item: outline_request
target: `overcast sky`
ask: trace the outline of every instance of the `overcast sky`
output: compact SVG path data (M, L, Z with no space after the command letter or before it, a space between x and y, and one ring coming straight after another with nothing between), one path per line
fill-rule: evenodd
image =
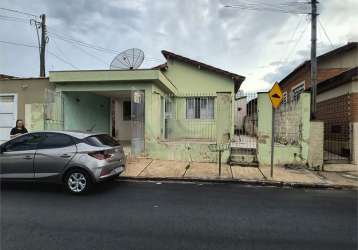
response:
M261 90L269 88L274 81L279 81L294 68L309 57L310 33L309 18L304 15L224 8L224 4L245 3L265 3L263 0L113 0L1 0L0 7L14 9L37 15L46 13L49 35L48 52L46 57L48 70L95 69L107 69L116 52L135 47L142 49L147 58L142 66L146 68L165 62L160 51L165 49L247 77L242 87L246 90ZM332 43L327 39L322 28L318 25L318 54L322 53L351 41L358 41L358 0L321 0L319 6L319 19ZM38 76L39 68L38 49L0 43L0 73L18 76ZM37 46L36 29L27 22L30 16L0 10L0 40ZM61 40L55 35L60 35L68 39L74 39L114 50L112 53L98 51ZM265 2L278 4L289 3L295 0L273 0ZM14 19L7 16L25 19Z

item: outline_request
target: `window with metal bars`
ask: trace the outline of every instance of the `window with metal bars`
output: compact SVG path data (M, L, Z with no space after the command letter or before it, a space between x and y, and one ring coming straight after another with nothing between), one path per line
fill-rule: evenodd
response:
M214 119L214 98L212 97L190 97L186 99L186 119Z

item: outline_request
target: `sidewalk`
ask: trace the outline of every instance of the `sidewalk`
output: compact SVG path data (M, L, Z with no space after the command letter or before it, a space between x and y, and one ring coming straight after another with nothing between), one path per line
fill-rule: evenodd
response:
M341 188L345 187L358 188L358 166L349 164L339 165L325 165L325 171L311 171L305 168L295 168L275 167L273 179L270 176L270 167L253 167L231 166L226 164L222 164L221 177L218 173L218 165L215 163L202 163L194 162L188 165L188 162L180 161L172 161L156 160L145 158L139 158L135 159L129 159L127 163L127 168L120 178L141 179L157 179L208 181L231 181L249 183L254 183L268 185L276 185L318 187L328 187Z

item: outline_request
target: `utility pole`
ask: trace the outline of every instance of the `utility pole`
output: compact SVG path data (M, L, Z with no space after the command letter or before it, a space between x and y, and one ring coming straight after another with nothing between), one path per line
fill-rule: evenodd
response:
M45 67L45 52L47 40L47 36L46 21L46 16L47 15L43 14L40 16L41 22L41 34L40 53L40 77L45 77L46 72Z
M317 10L317 0L311 0L311 61L310 65L311 87L311 119L315 119L316 109L317 84L317 59L316 55L317 33L317 15L318 17Z

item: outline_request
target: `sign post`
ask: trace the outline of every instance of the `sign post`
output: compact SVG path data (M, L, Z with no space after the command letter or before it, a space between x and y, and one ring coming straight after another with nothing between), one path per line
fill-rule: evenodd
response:
M218 152L219 160L219 177L221 177L221 163L222 153L230 148L230 143L219 144L217 143L215 144L209 144L208 147L211 152Z
M273 176L274 154L274 145L275 125L274 118L275 113L275 109L279 108L279 107L281 104L283 98L282 91L278 83L276 82L271 89L268 94L272 104L272 125L271 132L272 130L271 139L271 166L270 173L271 179Z

